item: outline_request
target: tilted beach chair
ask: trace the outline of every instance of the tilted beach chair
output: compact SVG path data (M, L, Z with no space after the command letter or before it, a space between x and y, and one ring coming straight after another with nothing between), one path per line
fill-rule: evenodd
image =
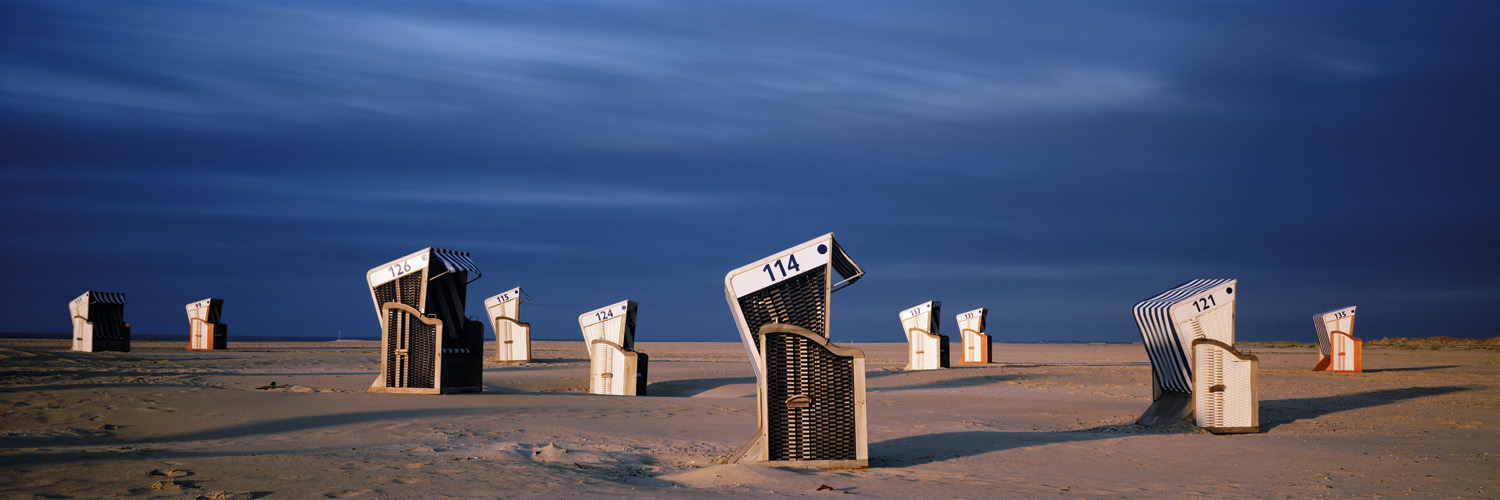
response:
M219 350L226 349L227 343L227 324L221 323L222 307L223 299L210 298L194 302L186 305L186 312L189 319L190 333L190 350Z
M634 351L637 303L628 300L579 315L579 321L590 360L590 392L594 394L611 395L646 395L649 358L647 354Z
M835 469L868 467L868 438L865 390L864 352L856 349L829 343L830 294L857 281L865 272L853 262L829 233L729 272L725 278L726 298L757 378L757 431L754 437L731 458L731 462L760 462L774 466L799 466ZM836 283L832 279L836 273L842 279Z
M899 317L908 342L909 361L904 370L926 370L950 367L949 350L949 338L938 333L940 309L940 301L930 301L899 312Z
M1356 307L1351 306L1314 315L1313 320L1319 344L1319 359L1312 371L1355 372L1362 372L1362 340L1353 337L1352 330Z
M88 352L111 351L129 352L131 345L130 324L123 321L123 310L126 303L125 295L121 293L87 291L70 302L70 313L72 318L73 330L72 350Z
M500 362L526 362L531 360L531 340L529 323L519 321L519 305L531 299L519 286L511 290L487 298L484 303L496 336L496 354L493 360Z
M987 307L956 315L956 323L960 329L963 346L963 363L987 364L992 362L992 337L984 333L986 324Z
M465 316L466 286L482 275L466 253L434 248L427 248L370 270L366 275L382 330L381 373L368 392L431 394L482 391L484 329L482 321Z
M1258 426L1258 399L1255 387L1256 357L1239 354L1233 348L1235 331L1234 322L1237 280L1232 279L1199 279L1182 284L1136 305L1134 311L1152 367L1153 403L1138 420L1140 424L1156 426L1173 424L1192 414L1196 414L1196 422L1212 432L1253 432ZM1225 414L1248 415L1255 420L1244 425L1220 426ZM1207 390L1195 390L1195 368L1200 374L1207 373L1212 381ZM1202 360L1206 365L1195 364L1195 354L1201 350L1213 352L1213 357ZM1236 370L1251 371L1249 376L1238 376ZM1194 343L1201 340L1210 341L1197 348ZM1246 388L1235 384L1250 384Z

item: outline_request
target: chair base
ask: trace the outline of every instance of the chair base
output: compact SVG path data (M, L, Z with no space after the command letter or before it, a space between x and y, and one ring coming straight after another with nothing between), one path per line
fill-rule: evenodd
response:
M1320 354L1318 360L1316 364L1312 369L1312 371L1328 371L1331 365L1332 361L1332 357L1323 355Z
M388 387L371 387L366 391L370 393L418 394L427 394L431 395L476 392L482 392L482 386L461 386L459 387L429 388L410 388Z
M1204 429L1216 435L1229 434L1238 434L1259 433L1259 427L1201 427Z
M1137 424L1154 427L1166 426L1176 424L1184 419L1193 418L1193 399L1191 394L1172 391L1162 391L1160 396L1152 404L1137 420Z
M869 459L839 460L756 460L748 457L765 457L766 437L763 429L759 431L729 459L727 463L750 463L770 467L798 468L828 470L841 470L864 469L869 467Z

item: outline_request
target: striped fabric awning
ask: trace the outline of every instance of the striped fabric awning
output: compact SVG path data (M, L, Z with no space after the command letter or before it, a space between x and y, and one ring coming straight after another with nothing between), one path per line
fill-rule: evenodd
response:
M126 298L124 293L111 292L90 291L86 293L89 295L91 303L126 304Z
M1146 350L1159 384L1165 389L1185 393L1191 393L1192 370L1184 344L1170 316L1172 307L1185 299L1236 280L1232 279L1199 279L1185 283L1137 304L1134 308L1134 314L1142 335Z
M840 282L836 283L831 286L830 293L837 291L852 284L862 277L864 273L863 269L856 264L852 260L842 248L835 239L833 242L833 247L834 251L831 260L833 269L844 279Z
M482 274L475 264L471 260L468 253L437 248L431 248L434 255L441 261L449 272L468 271L476 274L475 279Z

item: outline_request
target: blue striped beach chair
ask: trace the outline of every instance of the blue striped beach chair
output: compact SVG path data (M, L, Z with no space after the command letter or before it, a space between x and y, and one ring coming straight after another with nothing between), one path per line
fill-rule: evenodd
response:
M1352 335L1356 306L1345 307L1313 315L1313 320L1319 345L1319 359L1312 371L1355 372L1362 372L1362 341Z
M496 337L496 353L493 360L499 362L528 362L531 358L531 340L529 323L519 321L519 305L531 299L519 286L486 299L484 303Z
M131 336L130 324L123 321L123 311L126 304L125 294L108 292L87 291L70 302L70 311L73 327L72 350L87 352L111 351L130 352Z
M929 301L914 307L905 309L898 314L908 342L909 361L904 370L930 370L950 367L949 348L949 338L938 333L941 302L937 301Z
M766 465L842 469L868 467L868 439L863 351L829 343L830 294L855 282L864 274L829 233L729 272L725 278L725 295L757 379L757 433L731 458L731 462L758 462Z
M221 323L223 299L211 298L194 302L186 305L186 312L189 319L190 339L189 350L221 350L227 348L227 324Z
M638 306L636 302L627 300L579 315L579 322L590 358L590 393L604 395L647 395L649 355L634 350L635 331Z
M1153 403L1137 422L1154 426L1173 424L1192 414L1200 426L1217 433L1251 432L1258 427L1258 398L1255 390L1257 358L1234 351L1234 321L1237 280L1232 279L1199 279L1185 283L1137 304L1134 312L1152 368ZM1195 391L1195 371L1199 377L1196 382L1209 384ZM1225 418L1241 416L1247 419L1230 421Z
M367 279L382 329L381 375L372 385L368 392L429 394L482 391L484 325L482 321L465 316L466 286L482 275L467 253L435 248L427 248L370 270Z

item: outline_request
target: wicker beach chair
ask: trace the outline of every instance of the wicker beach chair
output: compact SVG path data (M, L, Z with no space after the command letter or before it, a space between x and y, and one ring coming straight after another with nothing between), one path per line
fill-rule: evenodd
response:
M1313 320L1319 344L1319 359L1312 371L1355 372L1362 372L1362 340L1353 337L1352 332L1356 307L1351 306L1314 315Z
M1236 365L1235 370L1243 369L1256 370L1255 358L1234 352L1236 279L1199 279L1182 284L1137 304L1134 308L1134 316L1141 331L1152 369L1153 403L1139 419L1138 423L1155 426L1173 424L1196 412L1211 411L1215 408L1259 408L1254 385L1256 376L1228 379L1233 383L1249 383L1250 387L1226 391L1216 383L1209 386L1219 388L1213 391L1194 391L1194 368L1217 374L1227 369L1222 366L1215 365L1204 368L1195 363L1194 341L1210 340L1203 349L1225 351L1204 362L1222 363L1234 360L1248 360L1248 365ZM1243 432L1255 426L1207 427L1210 431ZM1259 415L1253 409L1244 414ZM1227 401L1223 398L1241 398Z
M985 364L992 363L992 337L984 333L986 324L987 308L981 308L956 315L956 323L962 335L963 355L961 363Z
M519 321L519 305L531 299L519 286L513 289L488 298L484 302L496 339L496 353L493 360L500 362L528 362L531 358L531 340L529 323Z
M868 438L863 351L829 343L830 294L857 281L865 272L853 262L829 233L729 272L725 278L726 298L757 378L757 434L731 458L731 462L757 462L775 466L793 466L835 469L868 467ZM836 284L832 279L836 273L841 279Z
M649 355L634 351L637 303L627 300L597 310L586 312L578 317L590 360L590 392L594 394L611 395L646 395Z
M131 347L131 326L123 320L123 311L126 304L125 294L108 292L87 291L70 302L70 313L72 318L73 330L72 350L87 352L112 351L129 352Z
M904 370L930 370L950 367L949 350L949 338L938 333L941 302L937 301L931 301L900 311L899 317L908 342L909 361Z
M482 321L465 316L466 286L481 275L466 253L434 248L427 248L370 270L366 275L382 330L381 373L368 392L435 394L482 391L482 381L484 329Z
M221 323L223 299L211 298L194 302L186 305L186 312L189 319L190 333L190 341L189 350L219 350L226 349L227 343L227 324Z

